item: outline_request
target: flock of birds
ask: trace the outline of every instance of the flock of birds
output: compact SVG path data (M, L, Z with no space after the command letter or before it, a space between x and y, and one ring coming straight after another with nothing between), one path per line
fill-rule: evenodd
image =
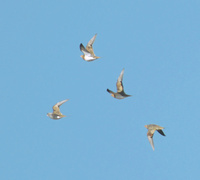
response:
M88 43L85 49L84 45L81 42L80 46L80 50L84 53L80 57L89 62L98 59L99 57L94 54L93 48L93 44L96 38L97 34L95 34ZM123 81L124 69L123 69L120 74L117 81L116 85L117 89L117 92L114 92L108 89L107 90L111 95L113 97L117 99L123 99L127 97L129 97L132 95L127 95L124 91L124 89L122 81ZM154 150L154 147L153 136L155 132L156 131L160 133L161 135L165 136L164 132L161 130L165 128L154 124L145 125L145 126L148 130L147 135L149 141L151 145L153 150ZM70 99L66 99L57 103L53 106L53 113L46 113L48 114L46 115L52 119L57 120L62 118L66 116L61 113L59 108L60 108L61 105L69 100Z

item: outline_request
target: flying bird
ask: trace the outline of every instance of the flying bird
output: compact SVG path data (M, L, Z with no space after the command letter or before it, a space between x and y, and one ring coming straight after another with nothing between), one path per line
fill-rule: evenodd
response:
M81 42L80 47L80 49L83 53L84 54L79 57L81 57L86 61L92 61L97 59L101 57L96 56L94 53L93 48L92 46L96 38L97 34L95 34L88 43L86 47L86 49Z
M123 81L124 69L123 69L120 74L120 76L119 76L116 84L117 90L117 92L116 93L108 89L106 90L110 93L112 94L110 95L117 99L123 99L132 95L127 95L124 91L124 89L122 81Z
M64 103L70 99L66 99L66 100L61 101L57 103L53 106L53 113L47 113L47 117L48 116L52 119L56 120L60 119L64 117L67 117L61 113L59 107Z
M165 128L154 124L149 124L151 125L146 125L144 126L148 129L147 136L149 141L151 145L153 150L156 149L154 147L153 136L156 130L157 131L162 135L165 136L164 132L161 130Z

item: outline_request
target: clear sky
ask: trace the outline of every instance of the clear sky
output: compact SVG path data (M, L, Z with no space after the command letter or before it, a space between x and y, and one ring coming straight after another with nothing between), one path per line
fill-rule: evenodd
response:
M22 0L14 1L0 1L0 44L1 80L0 100L1 115L0 138L1 142L0 159L0 179L5 180L126 180L144 180L149 179L160 180L199 179L200 145L199 133L200 121L200 27L200 1L196 0L185 1L175 0L145 1L135 0L103 0L97 1L87 0L59 1L43 0ZM79 48L80 43L86 44L97 32L97 37L93 46L95 54L101 58L92 62L86 62L80 56L82 54ZM116 92L116 80L123 68L125 68L123 85L126 93L133 96L122 100L115 99L105 90L108 88ZM164 127L165 138L156 131L154 137L155 152L151 147L146 135L147 131L144 125L153 123ZM46 116L47 112L52 112L52 106L63 99L70 99L60 107L62 114L68 116L58 121L53 120Z

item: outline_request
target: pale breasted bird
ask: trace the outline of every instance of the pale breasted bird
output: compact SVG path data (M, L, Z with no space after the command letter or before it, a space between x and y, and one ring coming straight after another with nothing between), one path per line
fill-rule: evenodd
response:
M92 61L97 59L99 58L101 58L95 55L93 50L93 46L92 46L96 38L97 34L96 33L88 43L86 47L86 49L81 42L80 47L80 49L83 53L84 54L79 57L81 57L86 61Z

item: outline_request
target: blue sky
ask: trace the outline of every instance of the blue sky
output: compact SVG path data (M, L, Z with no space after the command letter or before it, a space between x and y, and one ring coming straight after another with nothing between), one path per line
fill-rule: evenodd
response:
M200 143L199 138L200 114L199 110L200 104L200 50L200 20L200 2L196 0L186 1L134 1L109 1L105 0L97 1L86 0L64 1L20 1L5 1L0 3L0 23L1 91L0 95L1 103L1 124L0 128L1 152L0 159L1 179L10 180L20 179L39 180L66 180L105 180L160 179L164 180L175 179L199 179ZM85 62L80 57L79 43L86 44L93 37L96 32L98 36L93 46L95 54L101 58L92 62ZM121 100L114 99L105 89L116 90L116 81L123 67L125 68L123 85L127 94L131 93L132 97ZM154 136L155 152L151 148L146 135L147 131L144 125L153 123L164 127L165 138L156 132ZM51 112L53 104L65 99L70 100L61 106L61 112L68 116L58 121L52 120L46 116L46 112Z

